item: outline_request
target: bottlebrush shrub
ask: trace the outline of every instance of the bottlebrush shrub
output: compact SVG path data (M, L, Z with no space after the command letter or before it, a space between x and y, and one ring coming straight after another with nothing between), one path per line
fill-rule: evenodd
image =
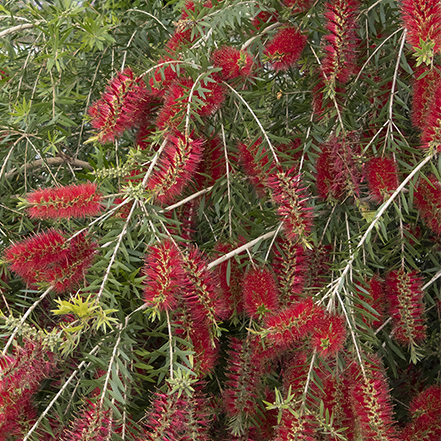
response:
M214 51L211 56L214 67L223 69L216 75L220 78L218 79L229 80L241 77L248 77L251 73L253 65L253 61L249 53L245 51L242 51L230 46L225 46Z
M390 304L390 312L393 322L393 338L403 345L413 345L422 343L426 337L426 328L423 317L424 309L422 286L422 281L419 275L415 271L408 273L401 269L389 273L386 279L386 283L387 289L386 294Z
M244 308L245 312L253 319L258 319L268 314L274 313L279 308L279 295L273 273L266 267L259 268L252 268L246 273L242 282L242 288Z
M285 27L277 31L275 35L265 46L264 54L268 59L273 69L277 72L282 71L286 71L298 61L307 41L307 37L300 32L296 27Z
M322 62L322 67L326 83L335 84L336 80L343 84L348 82L356 67L356 47L358 42L356 33L357 27L357 19L359 4L358 0L332 0L326 4L326 9L324 15L326 19L326 28L329 33L324 37L325 45L325 57Z
M26 200L29 205L27 208L29 215L33 218L46 219L69 218L73 217L78 218L99 214L102 209L101 200L102 196L97 190L97 185L92 183L83 184L37 190L27 195Z
M132 70L128 68L121 73L118 73L111 81L101 99L97 101L89 108L88 112L91 119L91 123L93 128L98 130L96 137L98 141L102 143L111 142L123 134L122 133L135 125L148 105L149 100L145 84L141 78L134 78L134 74Z
M438 52L441 47L441 6L438 1L434 0L422 1L424 0L403 0L401 3L401 12L403 21L407 31L407 40L415 49L422 48L422 43L433 43L433 51Z
M421 217L429 228L437 235L441 235L441 183L437 180L435 176L431 174L426 178L420 178L417 184L414 195L414 200Z
M399 184L397 172L397 166L393 158L381 157L370 159L367 165L367 176L370 193L372 200L381 203L387 199L393 191L395 191Z

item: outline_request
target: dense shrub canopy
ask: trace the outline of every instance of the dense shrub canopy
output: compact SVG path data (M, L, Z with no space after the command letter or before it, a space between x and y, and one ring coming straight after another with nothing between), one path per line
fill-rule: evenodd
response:
M374 440L437 440L441 438L441 318L440 267L441 239L441 64L441 4L432 0L273 0L141 1L6 0L0 3L0 298L2 339L0 365L0 439L9 440Z

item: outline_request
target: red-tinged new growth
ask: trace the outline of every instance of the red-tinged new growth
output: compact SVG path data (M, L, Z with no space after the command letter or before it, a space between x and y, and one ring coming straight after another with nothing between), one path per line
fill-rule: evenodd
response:
M324 311L321 307L314 305L313 300L309 298L300 301L268 318L265 318L264 327L264 339L270 347L273 346L278 350L283 351L289 349L293 344L311 334L314 330L324 318Z
M411 401L409 409L412 420L405 427L401 435L403 441L411 441L415 440L422 441L438 441L441 437L441 385L432 385L421 392Z
M41 190L37 190L27 195L26 199L29 205L27 209L31 217L40 219L77 218L82 218L99 214L103 207L101 204L102 195L97 190L97 185L92 183L86 184L72 185L61 187L49 188Z
M102 409L101 405L94 403L87 399L83 410L72 423L72 426L68 432L61 437L61 441L88 441L93 439L95 441L107 441L111 436L113 422L111 416L111 409Z
M388 392L389 389L380 362L376 357L370 356L370 363L365 365L366 378L357 362L353 362L349 368L349 375L348 382L352 399L354 413L357 420L362 438L371 441L398 441L399 439L393 426L393 411L391 403L391 398Z
M264 53L273 67L277 72L282 71L286 71L297 62L306 44L307 40L306 36L301 33L297 28L291 27L284 27L277 31L276 35L265 45Z
M66 239L62 233L56 230L49 230L49 231L32 236L7 248L4 253L4 259L11 265L11 270L27 281L31 283L35 281L34 276L36 270L41 270L47 268L50 264L55 264L66 259L68 252L69 245Z
M97 137L98 141L102 143L111 142L125 131L137 124L148 105L149 100L148 93L142 78L134 78L134 73L127 67L122 73L120 72L112 79L101 99L96 102L90 107L88 112L91 119L92 127L98 130Z
M22 347L15 347L12 355L0 355L0 438L5 440L10 439L22 439L24 430L29 423L35 419L36 413L32 404L32 397L38 390L42 381L53 373L55 369L55 364L52 355L41 341L35 341L25 340Z
M433 52L439 52L441 49L441 6L438 0L402 0L401 5L401 12L404 25L407 30L407 41L415 48L421 48L422 43L433 43Z
M311 342L312 347L317 350L317 352L321 357L326 358L330 356L335 356L343 347L346 337L346 330L344 316L330 315L327 314L320 322L313 332Z
M267 181L267 185L272 189L272 198L278 206L277 213L281 219L286 237L295 244L300 241L305 243L312 226L312 208L307 206L308 196L305 189L301 185L300 175L296 174L296 166L292 170L286 171L280 168L273 174L270 175Z
M397 164L393 158L383 157L379 157L370 159L367 165L367 172L368 184L371 197L375 202L382 203L398 188L399 184L397 169Z
M257 398L260 384L260 379L262 372L262 365L253 356L248 340L240 340L236 338L231 338L230 347L227 362L226 375L227 379L223 393L223 398L226 414L231 417L240 417L247 418L255 414L257 410L255 399Z
M274 249L273 269L276 275L279 288L281 305L286 307L302 298L303 290L305 283L305 278L309 260L305 248L300 244L296 244L288 240L281 238L277 238Z
M414 201L422 219L423 219L426 225L437 235L441 235L441 184L434 175L430 174L426 179L422 177L419 180L414 193Z
M414 74L412 106L412 122L414 126L424 130L427 124L427 119L429 110L433 101L436 96L435 94L438 86L441 82L441 73L438 66L434 66L430 68L426 66L421 66Z
M246 51L237 49L230 46L223 46L212 53L211 57L214 67L223 69L216 75L220 78L218 79L231 80L240 77L246 77L250 76L253 65L253 60L250 54Z
M182 261L179 250L171 241L168 240L161 243L149 247L145 262L144 272L146 276L144 294L144 300L150 306L155 308L160 311L166 310L170 311L176 308L180 292L185 282L185 275L182 266Z
M431 151L441 151L441 86L438 82L438 86L435 91L432 99L430 105L429 109L427 113L427 120L425 125L421 136L422 146L421 148L430 150Z
M357 296L365 303L374 309L377 313L376 318L372 317L375 314L369 309L361 304L357 306L370 315L362 314L362 318L363 322L375 328L377 328L381 326L384 320L387 300L384 291L383 284L378 275L374 275L368 282L365 288L368 292L368 294L357 288Z
M395 340L401 344L406 345L420 344L426 337L426 328L423 317L424 307L422 285L422 278L415 271L408 273L401 268L400 270L391 271L386 278L387 295L390 306L390 313L392 317L393 325L393 336Z
M195 322L202 322L217 327L217 320L225 317L227 309L218 289L218 283L214 273L211 273L206 269L207 261L197 247L191 247L188 256L184 256L184 262L183 266L188 282L185 288L184 298L189 309L192 317Z
M358 0L333 0L326 4L326 9L324 14L326 21L325 27L329 33L324 38L326 45L324 49L325 53L325 57L322 62L322 70L325 76L325 81L333 85L338 81L343 84L347 83L356 69L357 21L359 2Z
M147 183L147 187L152 193L155 199L159 204L163 205L171 202L176 196L180 195L184 188L196 172L198 165L202 158L203 144L202 140L185 139L183 135L178 134L175 136L170 136L167 141L167 144L158 162L157 168L150 178Z
M279 295L273 273L266 267L261 268L252 268L246 273L242 283L242 291L243 295L244 309L248 316L254 319L260 319L264 316L276 312L279 307L279 302L278 297Z

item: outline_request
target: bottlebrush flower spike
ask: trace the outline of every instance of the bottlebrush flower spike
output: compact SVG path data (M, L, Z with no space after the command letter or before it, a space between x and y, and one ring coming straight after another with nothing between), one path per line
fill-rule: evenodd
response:
M47 219L68 218L82 218L88 216L93 216L100 213L103 207L101 204L102 195L97 191L97 185L92 183L87 184L71 185L62 187L50 188L35 191L27 195L26 198L28 205L27 209L31 218Z
M423 177L419 179L417 186L414 193L414 202L422 218L428 227L437 235L441 235L441 184L434 175L430 174L425 180Z
M278 72L281 71L286 71L297 62L306 44L307 40L306 36L301 33L297 28L291 27L284 27L277 31L276 35L265 45L264 53L270 62L272 67Z
M267 181L267 184L273 192L271 197L278 206L277 213L282 220L284 232L287 238L294 243L301 241L305 243L312 226L312 208L306 205L308 198L305 188L301 187L300 175L296 175L296 166L292 170L286 171L280 168L274 173L270 175Z
M427 113L427 120L426 124L423 129L421 137L422 144L422 148L432 150L441 151L441 85L438 84L431 101L429 109Z
M346 337L346 330L344 317L336 315L326 315L324 318L313 331L311 342L312 347L317 350L317 352L321 357L326 358L332 355L336 355L343 347Z
M256 413L257 408L255 403L259 390L260 382L260 378L262 374L262 367L258 360L254 359L249 342L246 340L240 340L236 338L231 338L230 349L227 362L226 375L227 379L223 393L223 398L226 414L231 417L237 417L242 414L244 418L248 418Z
M144 272L146 276L144 294L144 299L147 304L161 311L166 310L170 311L176 308L180 291L185 282L185 274L182 265L182 261L179 250L171 241L168 240L161 243L149 247L145 262Z
M322 69L328 83L335 84L336 80L344 84L348 82L350 77L354 72L356 68L356 56L357 34L356 36L357 24L356 19L358 14L359 0L332 0L326 4L326 9L324 14L326 21L325 27L329 33L323 38L326 45L324 49L326 54L322 62Z
M400 441L393 426L392 410L391 399L388 393L388 386L379 360L375 356L370 356L371 365L365 364L366 379L363 374L361 369L354 361L348 369L349 378L348 382L352 399L354 412L359 424L360 432L363 439L374 441L386 440L391 441Z
M120 72L112 79L101 99L96 102L90 107L88 112L91 119L92 127L98 130L97 137L98 141L102 143L111 142L122 134L126 130L134 126L140 118L148 105L149 97L144 83L142 78L134 78L134 73L127 67L122 73Z
M435 45L433 49L435 53L441 51L441 4L436 0L402 0L401 5L401 12L404 25L407 30L407 41L415 48L421 48L421 40L426 43L431 42Z
M386 279L387 295L390 305L390 312L393 322L393 338L402 344L407 345L419 344L426 338L426 328L423 317L424 309L422 286L422 279L415 271L408 273L401 269L389 273Z
M396 163L393 158L383 157L379 157L370 159L367 165L367 172L368 184L371 198L378 203L383 203L391 194L394 191L398 188L399 183Z
M234 79L240 77L248 77L251 73L253 65L253 60L250 54L246 51L237 49L230 46L223 46L212 53L211 57L214 67L223 69L217 75L219 79L228 80Z
M415 79L413 83L412 115L412 122L414 126L424 130L427 124L428 113L436 93L437 87L441 82L441 73L438 65L431 68L422 65L414 74ZM423 78L419 79L424 73L425 75Z
M204 147L203 155L195 177L196 188L199 190L205 189L207 187L214 185L215 182L226 174L226 165L224 152L222 142L217 136L207 141Z
M357 288L357 296L364 302L373 308L378 314L378 318L371 318L363 314L362 317L363 322L375 328L377 328L381 326L384 320L387 301L384 290L383 284L378 275L374 275L367 283L368 285L365 289L370 293L368 295ZM373 315L372 311L367 309L366 307L360 304L358 307L371 315Z
M11 266L11 270L28 281L34 281L34 274L36 270L40 270L64 260L67 258L69 245L62 232L55 230L49 230L49 231L30 237L21 242L12 245L5 250L4 254L4 258Z
M282 351L289 349L293 344L313 332L315 327L324 319L324 310L313 303L312 299L308 298L300 301L270 317L264 319L264 339L270 346L274 346L278 349Z
M244 307L245 312L253 319L259 319L268 314L276 312L279 307L278 295L278 291L273 273L268 268L265 267L261 268L252 268L246 273L242 283L242 287Z
M224 318L227 310L226 306L218 290L218 283L213 272L212 274L206 269L207 261L196 246L190 249L188 256L184 256L184 263L183 267L188 281L185 291L184 298L193 318L197 322L204 322L217 327L217 319Z
M277 278L280 295L280 303L286 307L301 299L303 290L305 283L305 276L308 265L308 256L303 246L281 238L277 238L274 253L273 268Z
M86 400L84 410L74 419L71 429L60 439L63 441L88 441L93 439L95 441L106 441L110 439L113 422L111 418L111 409L103 410L99 404L92 403L90 400Z
M156 201L162 205L171 202L175 197L181 193L186 185L193 176L202 157L202 140L185 139L184 135L178 134L175 136L169 136L166 146L158 162L158 168L160 169L155 171L147 182L147 187L153 194Z

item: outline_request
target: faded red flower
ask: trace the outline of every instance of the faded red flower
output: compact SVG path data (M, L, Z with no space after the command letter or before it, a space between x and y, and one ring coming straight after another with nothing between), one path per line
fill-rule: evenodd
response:
M307 40L306 36L301 33L297 28L291 27L284 27L277 31L276 35L265 45L264 53L273 67L277 71L286 71L297 62L306 44Z
M421 41L434 43L434 53L439 52L441 48L441 6L438 0L402 0L401 5L401 12L404 25L407 30L407 41L415 48L421 48Z
M422 286L422 279L415 271L408 273L401 269L389 273L386 279L387 295L390 305L390 312L393 322L393 338L398 342L405 345L418 344L422 342L426 336L426 328L423 317L424 309Z
M398 188L399 184L397 169L397 164L393 158L383 157L371 158L367 164L367 172L368 184L371 198L378 203L383 203L391 194L394 191Z
M278 291L273 273L266 267L260 268L252 268L246 273L242 283L242 288L244 307L245 312L253 319L259 319L268 314L275 313L279 306Z
M98 141L102 143L111 142L122 134L126 130L136 125L148 106L149 100L148 92L141 77L134 78L134 73L127 67L123 72L118 73L111 81L101 99L97 101L89 108L88 112L91 119L92 127L98 130L97 137Z
M312 347L317 350L318 354L324 358L326 358L332 355L336 355L343 347L346 337L346 330L344 317L336 315L325 315L325 316L314 330L312 335L311 342Z
M241 77L245 77L250 76L253 65L253 61L251 55L246 51L237 49L230 46L223 46L212 53L211 57L214 67L223 69L217 75L220 79L229 80Z
M27 195L26 199L29 205L27 209L32 218L46 219L69 218L73 217L78 218L99 214L103 207L101 204L102 196L97 189L97 185L92 183L87 184L71 185L67 186L37 190Z
M426 178L421 177L418 182L414 194L414 202L419 212L421 217L429 228L437 235L441 235L441 184L433 174L431 174Z
M357 25L356 19L358 14L359 0L333 0L327 4L324 15L326 20L325 27L329 33L324 38L326 45L324 49L326 54L322 62L322 70L326 77L325 81L335 85L336 79L341 83L347 83L350 77L354 72L356 68L356 55L357 37L356 33Z

